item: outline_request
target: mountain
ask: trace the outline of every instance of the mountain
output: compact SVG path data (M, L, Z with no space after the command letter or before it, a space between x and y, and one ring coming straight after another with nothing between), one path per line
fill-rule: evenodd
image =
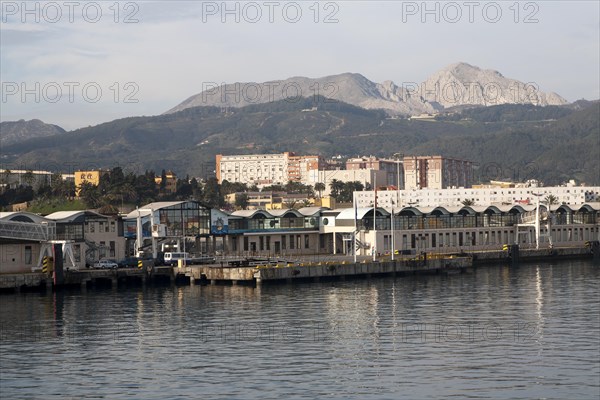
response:
M424 121L389 117L383 110L370 110L320 97L309 97L292 102L283 100L237 108L197 107L158 116L125 118L59 135L32 139L5 147L2 151L3 165L35 165L42 169L69 171L76 169L121 167L141 174L147 169L158 171L169 168L181 176L205 177L214 174L215 154L277 153L292 150L300 154L341 155L371 155L386 157L399 152L409 155L437 154L471 160L480 165L479 173L482 179L538 179L548 184L560 184L571 177L590 184L600 185L599 135L600 103L592 102L586 108L583 102L577 107L558 106L506 105L472 108L458 114L441 115L435 120Z
M3 147L29 139L34 138L52 136L67 133L64 129L56 125L47 124L37 119L34 119L29 121L22 120L16 121L6 121L0 123L0 147Z
M318 78L295 77L262 83L250 82L221 85L212 85L202 92L190 97L180 104L166 112L168 114L199 106L232 107L238 108L253 104L262 104L281 100L294 101L299 96L308 97L318 95L368 109L382 109L391 115L417 115L425 113L434 113L447 107L466 105L479 105L484 106L505 104L561 105L567 103L565 99L554 93L542 93L531 85L503 77L499 72L491 70L483 70L465 63L456 63L449 66L435 73L420 85L397 86L392 80L377 84L358 73L346 73Z
M507 78L497 71L493 70L484 70L466 63L455 63L435 73L421 84L423 97L426 101L440 103L444 108L463 105L479 105L483 106L507 104L530 104L539 106L556 105L562 105L568 102L556 93L541 93L534 83L527 84L513 79Z

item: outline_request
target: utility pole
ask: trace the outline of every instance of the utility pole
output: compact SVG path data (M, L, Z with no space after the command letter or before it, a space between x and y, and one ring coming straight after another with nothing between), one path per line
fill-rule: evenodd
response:
M376 220L377 198L377 177L375 174L374 182L375 186L374 197L373 223L373 234L374 236L372 249L373 255L373 259L374 263L376 261L377 251L377 239Z

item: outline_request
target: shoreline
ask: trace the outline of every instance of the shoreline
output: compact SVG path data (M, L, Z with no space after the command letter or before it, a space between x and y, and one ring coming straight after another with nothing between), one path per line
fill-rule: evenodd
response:
M213 265L193 265L182 268L176 267L156 267L107 270L65 271L63 284L55 285L52 277L44 273L0 274L0 295L13 293L55 291L78 288L83 292L95 288L112 288L153 285L238 284L256 286L268 283L281 284L296 282L315 282L326 280L366 279L377 276L402 276L436 274L454 274L470 272L476 268L501 264L513 266L534 262L576 259L590 259L600 263L600 245L593 241L590 246L535 249L521 249L516 245L509 246L504 250L469 252L453 254L424 253L418 256L404 257L396 261L386 260L354 262L340 261L297 262L278 265L262 265L247 267L236 267Z

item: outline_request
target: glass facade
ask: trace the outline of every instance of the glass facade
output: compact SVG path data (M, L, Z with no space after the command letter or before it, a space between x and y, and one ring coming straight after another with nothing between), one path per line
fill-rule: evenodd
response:
M208 236L210 233L210 209L203 206L199 203L194 201L188 201L177 204L158 208L154 210L154 224L164 224L166 228L166 236L176 237L177 236ZM136 218L130 218L124 222L125 237L129 238L136 238ZM144 237L151 237L151 219L147 215L142 218L142 229Z

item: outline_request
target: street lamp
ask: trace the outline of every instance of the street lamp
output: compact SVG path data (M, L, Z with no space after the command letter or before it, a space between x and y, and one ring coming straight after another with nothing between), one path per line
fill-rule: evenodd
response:
M536 211L535 222L535 234L536 246L536 250L539 249L540 227L540 217L539 213L540 203L540 197L544 194L540 193L536 193L532 192L531 194L537 197Z
M391 260L394 261L395 259L395 248L394 243L395 239L394 230L395 232L394 219L394 202L392 199L391 204Z

